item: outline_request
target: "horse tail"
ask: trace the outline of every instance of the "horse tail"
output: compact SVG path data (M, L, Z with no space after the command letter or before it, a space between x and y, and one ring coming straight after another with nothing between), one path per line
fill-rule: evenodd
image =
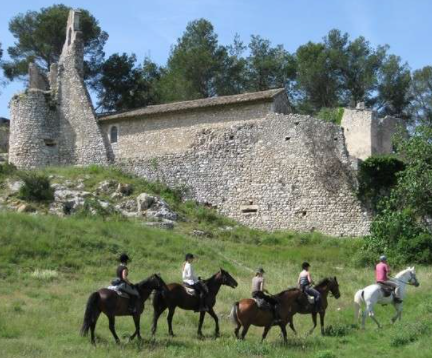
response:
M229 317L232 323L237 326L241 325L238 318L239 302L237 302L232 306Z
M99 298L99 292L95 292L90 295L90 296L87 302L84 318L83 324L80 332L82 336L87 336L89 330L91 326L91 325L95 323L100 313L98 308Z
M354 308L355 320L357 321L359 319L361 310L362 303L364 303L364 290L360 290L358 291L357 291L354 297Z

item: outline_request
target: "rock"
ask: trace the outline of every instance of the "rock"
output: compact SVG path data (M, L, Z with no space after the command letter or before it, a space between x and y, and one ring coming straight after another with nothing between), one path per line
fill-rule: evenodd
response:
M21 180L16 180L8 179L6 182L6 184L7 188L12 195L17 194L21 188L24 184L25 183Z
M142 214L138 212L137 200L130 199L122 202L118 204L114 207L116 211L123 215L124 216L129 218L142 216Z
M117 187L118 183L117 181L113 180L107 180L99 183L99 185L96 191L98 195L99 194L107 194L111 192Z
M147 210L155 203L157 198L148 194L144 193L141 193L137 198L137 210L140 212L146 211Z
M116 193L118 193L122 195L127 196L131 195L133 192L133 187L131 184L119 183L117 187Z
M158 198L157 197L157 201L145 212L146 217L150 218L163 219L172 221L176 221L177 219L177 214L171 210L167 203L162 199Z
M145 225L145 226L158 228L167 230L171 230L174 229L175 224L173 221L169 220L164 220L160 221L151 221L142 223Z
M36 209L32 206L28 204L22 204L17 208L17 212L21 213L25 213L34 212L35 210Z

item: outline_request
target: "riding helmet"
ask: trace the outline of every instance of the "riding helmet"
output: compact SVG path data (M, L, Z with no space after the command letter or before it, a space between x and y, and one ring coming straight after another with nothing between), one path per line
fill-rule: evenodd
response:
M387 259L388 258L384 255L381 255L380 257L380 261L386 261Z
M262 267L258 267L260 268L257 268L256 273L264 274L265 272L263 268Z
M194 255L190 253L187 253L185 256L185 261L189 261L187 260L192 259L194 258Z
M130 260L129 256L125 253L122 253L119 258L119 261L122 263L127 263L129 260L130 262Z
M302 265L302 269L305 269L311 266L310 265L308 262L303 262Z

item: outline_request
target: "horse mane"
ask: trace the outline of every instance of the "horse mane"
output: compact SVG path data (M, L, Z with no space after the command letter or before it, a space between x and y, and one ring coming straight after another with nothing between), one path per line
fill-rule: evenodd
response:
M315 286L316 287L318 287L326 285L333 279L330 278L324 278L318 282Z
M283 291L282 291L279 293L273 296L277 297L280 297L289 292L294 292L292 291L300 290L296 287L292 287L287 289Z
M155 275L153 273L152 275L141 281L136 284L136 286L140 289L150 281Z

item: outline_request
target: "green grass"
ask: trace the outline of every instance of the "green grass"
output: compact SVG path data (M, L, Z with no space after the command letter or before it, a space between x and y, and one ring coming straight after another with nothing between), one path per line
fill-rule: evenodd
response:
M0 212L0 357L197 357L305 357L320 358L369 357L421 358L432 357L430 349L430 335L432 331L432 304L430 300L432 285L432 268L418 267L419 289L409 287L402 321L393 326L389 324L393 311L393 307L377 307L376 316L385 327L379 331L370 320L365 331L361 331L353 323L352 299L356 290L372 282L374 278L373 267L358 267L356 258L361 244L361 239L337 239L326 237L318 233L298 234L287 232L268 233L248 229L190 202L182 203L176 194L161 185L148 183L113 170L64 168L46 170L46 174L62 175L70 179L89 175L86 184L89 189L108 177L124 182L130 181L140 191L153 192L152 185L181 213L183 219L172 232L148 228L134 220L121 220L117 217L107 218L74 216L63 219L47 215L34 215ZM117 331L122 340L121 346L116 346L109 331L106 316L101 316L97 328L98 344L96 348L91 346L88 339L78 336L87 299L92 292L107 285L114 276L117 255L125 250L132 258L130 278L136 282L155 272L160 273L166 282L180 282L183 256L188 251L196 254L195 268L199 275L207 278L221 267L229 271L240 284L236 290L223 286L215 308L221 320L221 339L212 339L214 327L211 318L207 317L204 326L205 340L199 340L196 336L198 314L178 310L174 318L175 338L168 338L165 313L161 318L156 340L150 340L149 330L152 306L147 304L141 326L145 340L143 345L126 340L133 331L132 318L117 318ZM311 336L305 336L312 323L309 316L295 316L294 323L300 335L296 336L289 332L289 345L283 345L277 329L272 329L265 344L260 343L261 328L252 327L245 342L238 342L233 337L233 328L227 317L233 302L250 295L250 283L254 269L259 266L266 268L267 288L273 293L295 285L300 265L305 259L312 263L312 274L316 280L328 276L338 276L342 297L338 300L331 298L326 320L326 336L322 337L318 330ZM207 234L202 237L191 236L192 230L202 230ZM222 229L229 224L233 230Z

